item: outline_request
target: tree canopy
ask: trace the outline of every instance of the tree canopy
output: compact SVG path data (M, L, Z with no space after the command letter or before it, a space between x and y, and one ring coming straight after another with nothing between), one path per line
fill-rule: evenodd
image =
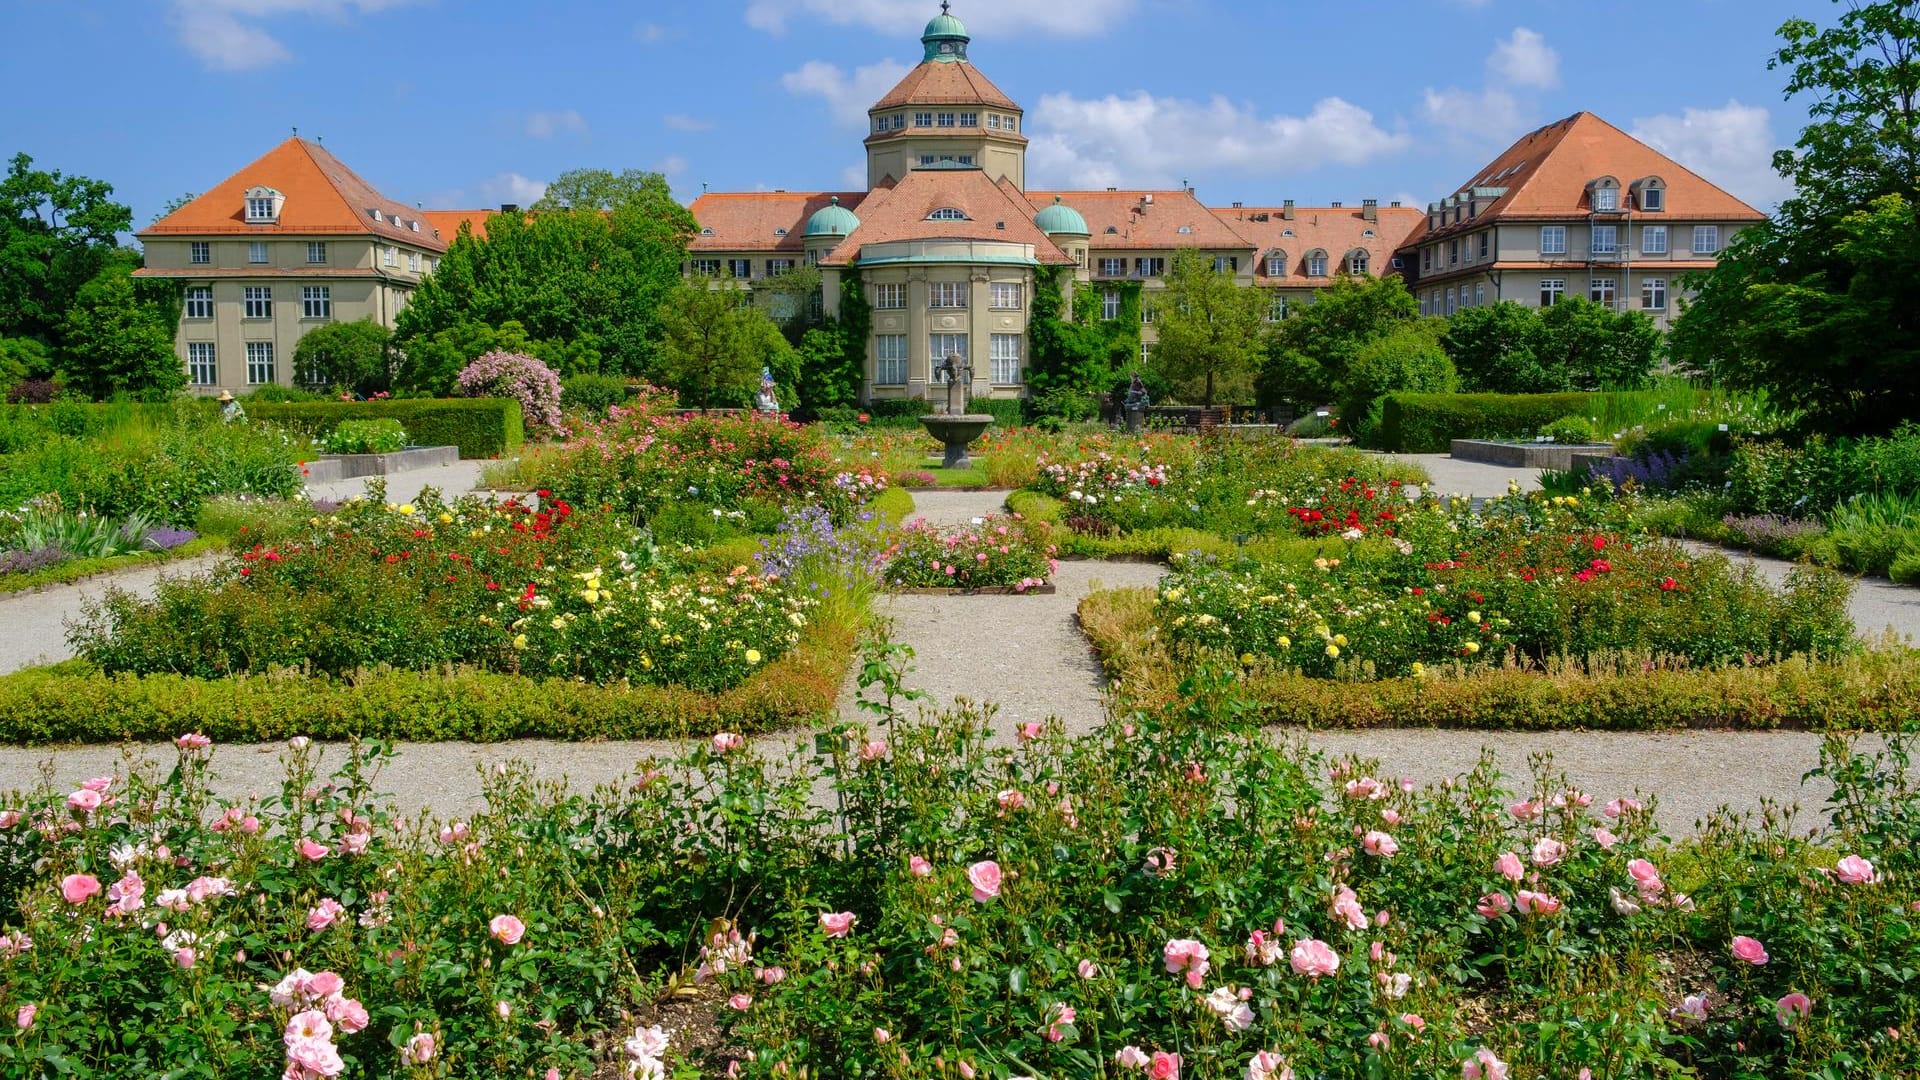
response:
M1263 404L1288 403L1304 407L1333 401L1355 355L1367 343L1391 333L1397 325L1416 318L1419 304L1399 277L1359 278L1343 273L1336 276L1329 287L1318 291L1310 303L1291 306L1288 317L1274 327L1267 340L1267 357L1260 375L1260 400Z
M0 336L26 336L58 345L62 325L78 295L119 253L117 235L131 229L132 209L111 199L112 186L103 181L35 168L31 156L21 152L12 158L5 178L0 180Z
M1165 288L1147 298L1159 339L1149 354L1149 365L1159 371L1183 400L1198 398L1203 406L1211 408L1218 392L1238 398L1250 396L1260 351L1261 325L1269 303L1263 291L1236 282L1231 272L1215 269L1208 256L1193 248L1175 253L1165 279Z
M772 371L781 390L782 404L790 403L799 361L774 322L739 289L710 287L703 281L680 283L669 298L664 311L663 382L676 391L681 405L696 408L745 406L751 404L765 368Z
M314 389L340 388L364 396L391 389L390 336L384 327L370 319L332 323L314 328L301 337L294 350L294 371L297 382Z

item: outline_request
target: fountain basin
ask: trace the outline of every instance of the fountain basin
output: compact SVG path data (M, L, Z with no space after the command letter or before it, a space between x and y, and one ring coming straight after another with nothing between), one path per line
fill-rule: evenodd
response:
M948 469L967 468L971 463L967 450L968 445L983 434L996 420L991 414L927 414L919 417L921 423L931 435L944 444L943 467Z

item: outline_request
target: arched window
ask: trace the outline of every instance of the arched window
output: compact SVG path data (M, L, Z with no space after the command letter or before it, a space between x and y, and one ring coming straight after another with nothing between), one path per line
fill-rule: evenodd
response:
M1282 250L1277 248L1269 251L1265 258L1265 275L1269 277L1281 277L1287 274L1287 260L1286 253Z
M1348 254L1346 261L1347 271L1354 276L1365 276L1369 273L1370 259L1369 253L1363 249L1356 249Z
M958 208L944 207L936 210L927 215L926 221L965 221L970 219L966 213Z
M1634 184L1634 193L1636 209L1647 212L1664 212L1664 183L1661 178L1654 176L1641 179Z
M1595 212L1610 213L1620 210L1620 190L1618 181L1609 176L1597 179L1589 185L1591 209Z
M1328 272L1328 255L1323 249L1315 249L1306 255L1307 275L1311 277L1326 277Z

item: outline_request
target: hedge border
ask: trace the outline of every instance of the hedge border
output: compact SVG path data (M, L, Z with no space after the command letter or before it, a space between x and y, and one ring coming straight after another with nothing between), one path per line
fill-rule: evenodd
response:
M814 624L795 648L737 687L714 694L674 687L600 686L558 678L534 678L466 669L431 672L379 670L340 680L289 673L208 680L173 675L119 676L72 672L70 664L0 675L0 746L162 741L193 730L224 742L266 742L301 735L327 740L376 737L399 740L492 742L529 737L565 740L684 738L726 730L746 733L805 724L832 714L856 643L856 626L850 623Z
M1912 729L1920 712L1920 669L1913 648L1878 647L1829 663L1796 656L1765 667L1682 670L1660 668L1613 673L1482 668L1432 674L1428 677L1346 681L1310 678L1291 671L1253 671L1241 674L1238 685L1261 723L1312 729L1441 728L1485 730L1893 730ZM1094 591L1079 604L1077 618L1111 679L1120 684L1134 706L1151 709L1176 701L1181 678L1190 665L1176 663L1154 632L1151 588Z
M355 402L266 402L248 405L249 418L300 429L316 439L324 438L345 420L397 418L415 445L457 445L462 458L495 458L518 451L526 437L519 401L501 398L442 399L437 398Z
M1401 453L1448 453L1454 439L1494 439L1530 433L1541 426L1570 415L1586 415L1596 394L1580 392L1545 394L1444 394L1396 392L1381 398L1381 422L1378 433L1379 449Z

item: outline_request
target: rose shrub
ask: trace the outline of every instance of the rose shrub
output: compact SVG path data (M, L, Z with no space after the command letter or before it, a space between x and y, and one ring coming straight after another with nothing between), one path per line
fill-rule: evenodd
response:
M561 407L562 388L558 374L539 359L529 355L495 350L477 357L459 372L453 385L456 395L464 397L502 397L517 400L521 404L523 421L528 431L539 434L559 434L563 426Z
M1046 583L1057 566L1047 524L1028 521L1017 515L991 515L955 529L940 530L917 518L899 529L891 545L878 556L885 584L897 588L974 588L1004 586L1021 591Z

